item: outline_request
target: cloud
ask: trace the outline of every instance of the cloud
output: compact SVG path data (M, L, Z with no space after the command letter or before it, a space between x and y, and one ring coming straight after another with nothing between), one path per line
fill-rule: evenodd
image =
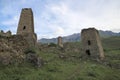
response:
M58 26L59 26L64 29L64 35L67 34L65 35L71 34L75 32L80 32L80 31L83 27L87 27L83 24L87 24L85 22L91 23L90 22L93 20L91 19L84 14L83 13L75 12L69 8L69 6L64 3L60 3L59 5L57 4L52 4L54 5L51 4L46 6L48 12L45 13L49 13L46 15L50 15L45 18L47 19L46 22L48 20L50 24L50 25L47 26L49 26L52 25L51 26L55 24ZM52 16L53 14L56 19L54 20L48 17Z
M3 25L12 26L17 24L18 22L18 16L14 16L12 19L5 21L2 22Z
M69 34L72 32L79 32L82 28L91 27L96 27L98 29L112 30L116 27L117 29L120 25L119 21L120 17L120 13L119 15L120 11L120 7L118 3L118 0L117 2L113 1L110 0L109 2L102 0L101 1L95 0L90 1L92 2L88 1L87 3L88 4L81 7L85 7L84 10L80 10L81 8L77 5L79 8L75 9L77 10L71 8L70 1L68 6L68 3L63 2L58 4L52 4L47 6L49 7L47 7L50 12L48 13L52 14L57 17L56 25L61 25L58 23L61 23L62 27L66 29L65 32ZM76 5L72 6L73 7ZM74 3L73 1L72 3Z
M18 16L13 16L12 18L5 20L1 22L1 25L3 25L3 27L7 27L2 29L6 30L4 31L12 30L13 34L15 34L17 29L18 21Z
M4 29L3 26L8 26L6 27L9 31L9 28L14 34L16 31L17 27L21 8L27 7L31 7L33 11L34 15L35 32L37 33L38 37L38 38L47 37L45 38L50 38L54 37L70 35L71 34L80 32L82 28L94 27L98 29L105 30L111 30L116 32L120 32L120 4L119 6L120 0L73 0L53 0L47 1L49 0L30 0L32 1L24 0L18 0L20 1L13 0L15 1L9 0L1 0L0 3L0 10L1 8L0 15L0 25L3 25L0 28Z

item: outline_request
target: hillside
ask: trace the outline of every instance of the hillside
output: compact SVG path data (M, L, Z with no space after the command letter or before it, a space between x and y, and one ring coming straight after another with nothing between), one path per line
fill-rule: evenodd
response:
M3 66L5 65L0 65L0 80L120 80L120 41L120 37L110 37L108 38L102 39L104 51L105 51L106 60L103 62L98 62L90 60L81 60L80 57L80 49L81 43L79 42L68 42L64 44L64 49L61 49L59 48L55 45L51 44L49 45L43 44L39 46L39 49L31 49L34 51L42 57L44 61L44 65L40 68L37 68L32 65L33 64L27 63L23 63L20 65L14 64L16 65Z
M76 33L68 36L64 36L63 38L63 42L73 42L80 41L80 33ZM105 38L113 36L120 36L120 33L115 33L111 31L105 31L99 30L99 33L102 38ZM57 43L57 38L55 38L49 39L43 38L39 40L39 42L44 43Z
M120 49L120 37L118 36L115 36L111 37L102 39L103 47L104 45L105 49L111 50L112 49Z

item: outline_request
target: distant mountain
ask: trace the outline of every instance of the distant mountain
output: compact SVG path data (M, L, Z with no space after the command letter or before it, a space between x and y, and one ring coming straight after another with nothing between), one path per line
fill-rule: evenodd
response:
M120 36L120 32L118 33L117 33L110 31L105 31L99 30L99 32L100 36L104 38L107 37L116 36Z
M64 43L65 42L73 42L80 41L80 33L75 33L77 34L74 34L67 36L62 37ZM46 43L57 43L57 38L48 39L44 38L41 39L37 42Z
M57 38L48 39L44 38L43 38L39 40L38 41L38 42L43 43L57 43Z
M80 41L81 35L80 37L80 33L76 33L68 36L61 37L63 38L63 42L75 42ZM100 36L104 38L109 37L116 36L120 36L120 31L119 33L115 33L111 31L105 31L99 30L99 32ZM39 40L39 42L44 43L57 43L57 38L47 39L45 38L43 38Z

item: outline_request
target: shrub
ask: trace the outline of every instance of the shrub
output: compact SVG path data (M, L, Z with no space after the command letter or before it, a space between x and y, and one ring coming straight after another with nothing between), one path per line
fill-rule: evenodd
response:
M32 54L36 53L35 49L31 48L27 48L29 49L26 49L24 53L26 54L30 53L34 53Z
M47 46L51 47L55 47L58 46L54 43L51 43Z

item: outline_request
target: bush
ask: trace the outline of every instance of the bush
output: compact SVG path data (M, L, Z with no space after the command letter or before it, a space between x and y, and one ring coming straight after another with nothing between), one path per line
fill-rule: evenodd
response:
M51 43L47 46L51 47L55 47L58 46L54 43Z
M31 48L27 48L29 49L26 49L24 53L26 54L30 53L34 53L32 54L36 53L35 49Z

